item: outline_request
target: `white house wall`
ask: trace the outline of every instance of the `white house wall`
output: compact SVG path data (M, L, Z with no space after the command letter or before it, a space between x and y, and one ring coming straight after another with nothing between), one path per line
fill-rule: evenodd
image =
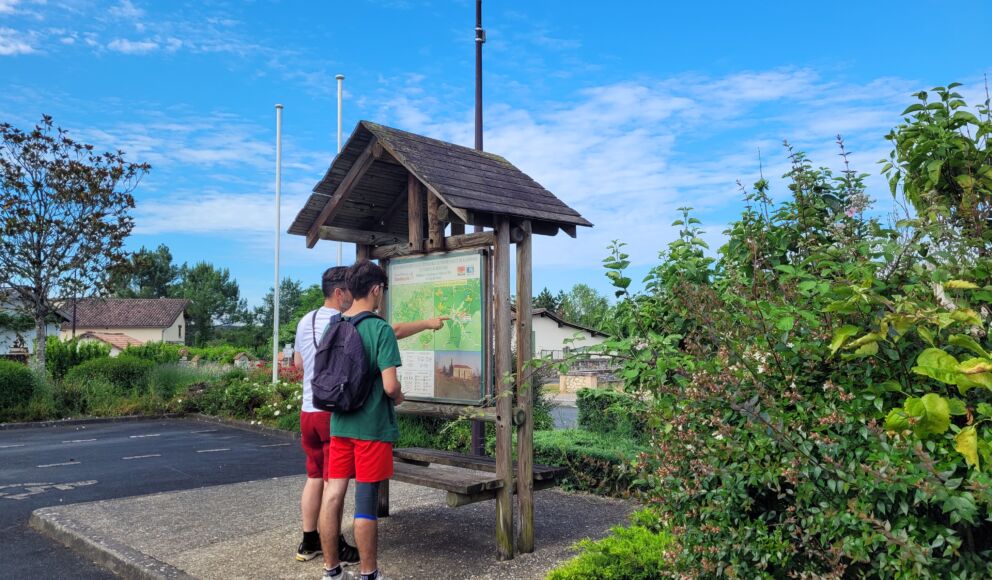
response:
M17 334L13 331L0 329L0 355L4 355L8 353L13 344L16 339ZM35 328L20 333L30 353L35 353ZM59 332L59 325L50 324L47 328L47 336L58 336Z
M533 330L534 354L541 357L542 351L554 351L554 357L560 357L565 348L573 349L587 347L599 344L605 341L605 337L597 335L593 336L590 332L577 329L567 325L559 326L556 321L536 314L533 318L532 326ZM512 340L514 349L516 340L515 332Z

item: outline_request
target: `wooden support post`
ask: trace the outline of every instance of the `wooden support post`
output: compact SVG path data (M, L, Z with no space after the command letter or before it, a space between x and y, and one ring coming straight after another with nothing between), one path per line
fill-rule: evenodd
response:
M517 496L519 521L517 539L517 547L521 554L534 552L534 494L533 461L533 406L535 382L532 378L534 373L527 365L531 358L532 348L532 247L531 225L529 220L523 222L516 230L520 230L521 238L517 241L516 276L516 333L517 355L516 377L518 409L523 411L523 421L517 425Z
M441 203L438 197L432 193L427 193L428 240L427 247L428 252L443 251L445 247L444 225L440 220L438 216L438 210Z
M379 504L376 510L376 517L385 518L389 518L389 479L379 482ZM389 321L389 294L388 292L382 296L382 301L379 305L379 315ZM384 260L379 260L379 265L389 273L389 259Z
M372 258L372 246L364 244L358 244L356 247L356 261L366 260Z
M424 213L424 189L420 182L412 173L408 173L408 236L409 246L416 251L420 251L423 247L424 233L423 223Z
M495 458L497 465L497 476L504 483L496 495L496 528L498 555L500 560L513 559L514 552L512 490L513 486L512 451L512 384L506 380L511 374L510 256L510 224L508 218L500 216L497 223L494 256L493 307L495 338L495 389L497 413Z

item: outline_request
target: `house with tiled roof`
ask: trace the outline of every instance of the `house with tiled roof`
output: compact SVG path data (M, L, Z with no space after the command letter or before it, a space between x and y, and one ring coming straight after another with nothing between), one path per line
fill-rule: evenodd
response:
M67 304L64 313L67 319L61 328L61 338L65 341L74 336L84 340L95 340L110 344L113 355L131 345L138 345L150 342L184 343L187 330L185 314L189 301L185 299L158 298L154 299L88 298Z

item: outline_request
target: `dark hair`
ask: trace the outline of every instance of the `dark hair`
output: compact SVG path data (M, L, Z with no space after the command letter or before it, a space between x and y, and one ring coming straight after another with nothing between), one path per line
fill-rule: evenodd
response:
M322 276L322 291L325 298L331 298L334 288L347 288L346 279L348 268L343 266L336 266L327 269Z
M374 287L378 285L387 283L388 278L384 269L378 265L368 260L361 260L353 265L349 268L346 276L347 286L355 300L366 298Z

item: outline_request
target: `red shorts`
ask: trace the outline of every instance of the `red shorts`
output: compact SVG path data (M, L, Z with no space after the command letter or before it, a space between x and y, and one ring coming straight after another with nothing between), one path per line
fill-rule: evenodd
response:
M327 469L328 479L344 479L355 478L357 482L373 483L389 479L393 474L393 446L391 442L373 441L336 436L331 438L329 460Z
M326 468L329 464L328 460L330 449L330 427L331 413L325 411L307 412L301 411L300 417L301 435L301 444L306 455L306 466L308 478L318 478L327 479L325 472Z

